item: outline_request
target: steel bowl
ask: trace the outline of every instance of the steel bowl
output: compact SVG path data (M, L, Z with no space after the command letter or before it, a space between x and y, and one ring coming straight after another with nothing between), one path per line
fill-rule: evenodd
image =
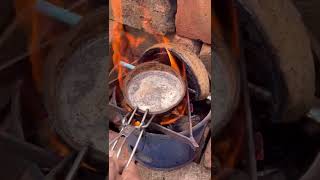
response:
M122 89L126 103L132 108L138 107L139 112L144 112L148 109L150 114L161 114L167 112L177 106L181 102L185 95L186 91L186 86L182 78L174 69L167 65L156 62L147 62L139 65L127 75L124 81L124 85Z

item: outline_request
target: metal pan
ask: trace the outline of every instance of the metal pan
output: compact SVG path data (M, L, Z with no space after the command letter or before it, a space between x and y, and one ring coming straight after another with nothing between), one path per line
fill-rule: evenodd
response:
M161 114L167 112L177 106L181 102L185 95L186 91L186 87L184 82L180 75L174 70L169 66L156 62L147 62L139 65L127 75L124 81L124 85L122 89L126 103L132 108L138 107L140 112L144 112L148 109L150 114Z

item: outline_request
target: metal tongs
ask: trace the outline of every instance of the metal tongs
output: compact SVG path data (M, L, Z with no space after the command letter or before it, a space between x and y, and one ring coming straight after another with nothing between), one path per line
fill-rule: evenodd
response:
M152 116L147 123L145 123L149 110L147 109L144 113L141 121L138 127L131 124L133 118L135 114L138 109L138 107L136 107L132 112L127 113L121 121L121 129L119 135L112 140L109 144L109 147L111 147L110 151L114 151L115 148L121 137L124 137L123 141L122 141L120 146L116 153L116 158L119 158L120 155L123 147L128 137L136 130L140 131L138 138L127 162L124 168L125 169L127 168L132 160L133 157L139 144L143 134L144 133L146 128L150 125L155 116L156 115L152 115ZM127 121L127 119L130 114L131 113L131 115L129 119Z

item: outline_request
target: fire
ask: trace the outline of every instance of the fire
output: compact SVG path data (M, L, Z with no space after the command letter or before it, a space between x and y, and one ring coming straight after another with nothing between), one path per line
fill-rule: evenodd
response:
M121 33L124 31L122 23L121 25L120 23L124 21L122 21L122 14L121 1L112 1L111 4L112 12L114 16L115 19L120 22L115 24L112 30L113 31L113 35L112 44L113 54L112 58L114 66L116 67L118 71L118 76L119 84L122 88L123 82L122 73L123 69L120 64L121 58L121 44L122 46L121 39Z
M140 37L136 38L132 35L128 33L125 33L126 37L129 42L130 46L136 48L141 44L143 43L145 39L144 37Z
M182 103L180 103L180 105L172 111L172 115L163 119L160 123L160 125L168 125L174 123L182 117L184 116L187 108L187 103L185 99L184 99ZM174 116L174 117L171 116L175 115Z
M165 48L169 58L171 66L174 70L180 74L181 74L180 71L179 67L175 59L172 55L170 51L166 48ZM164 36L163 37L163 43L167 44L169 43L169 39Z
M113 36L114 38L112 42L113 55L112 58L114 66L117 67L119 84L122 88L123 82L122 73L123 69L121 65L120 66L121 56L120 50L121 46L121 33L123 30L123 26L120 24L116 24L114 27L113 32Z
M157 34L154 28L152 28L150 24L148 19L150 16L150 14L147 9L144 9L143 12L144 16L143 16L144 18L142 22L142 25L145 31L149 33L154 34L154 35L158 42L163 42L161 43L168 44L170 42L169 38L168 38L163 35L155 35ZM174 57L171 53L167 48L165 48L169 58L171 66L174 70L180 74L181 74L180 71L179 67Z
M169 118L164 118L164 119L161 123L160 121L160 125L167 125L171 124L175 122L183 116L178 116L173 118L167 117Z
M169 117L162 119L164 120L159 123L162 125L168 125L173 123L180 119L183 115L184 116L187 109L187 101L185 98L181 104L180 102L180 104L177 108L172 111L172 114L176 116L174 117ZM183 80L186 80L186 73L185 64L183 64L182 69L182 76Z
M126 55L122 50L128 43L130 48L137 48L140 44L144 42L146 38L142 37L137 37L125 31L125 30L122 24L123 23L122 10L121 0L112 0L111 3L111 8L115 21L120 23L115 24L112 30L113 37L112 38L112 46L113 54L112 58L114 67L117 71L117 76L120 88L123 87L123 74L127 71L121 66L120 61L124 61L128 63L133 62ZM169 44L170 42L169 38L162 34L158 34L154 28L153 29L149 22L150 14L148 9L144 8L142 14L143 12L143 18L141 22L143 29L147 32L154 35L154 36L159 43ZM163 121L159 124L164 125L172 124L181 118L186 113L187 104L184 100L179 106L172 111L172 115L163 119ZM168 58L170 62L170 66L180 75L182 76L183 80L186 80L186 73L185 66L182 62L182 69L180 69L176 59L172 54L168 48L165 48ZM125 105L123 106L127 109Z
M123 88L123 74L127 71L121 66L120 62L123 61L128 63L132 62L129 57L128 58L125 52L124 52L127 47L133 48L137 48L140 44L144 42L145 38L143 37L139 37L137 38L132 35L124 30L122 14L122 8L121 1L119 0L113 0L111 3L111 8L114 18L116 22L112 30L113 37L112 38L112 46L113 54L112 58L114 67L117 69L118 75L119 86Z

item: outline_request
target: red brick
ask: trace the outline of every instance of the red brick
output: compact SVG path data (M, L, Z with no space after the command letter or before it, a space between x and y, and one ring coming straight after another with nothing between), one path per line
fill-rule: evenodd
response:
M177 0L176 26L176 30L177 34L181 36L186 37L193 39L199 39L206 43L211 44L211 0L196 0L198 1L190 0Z

